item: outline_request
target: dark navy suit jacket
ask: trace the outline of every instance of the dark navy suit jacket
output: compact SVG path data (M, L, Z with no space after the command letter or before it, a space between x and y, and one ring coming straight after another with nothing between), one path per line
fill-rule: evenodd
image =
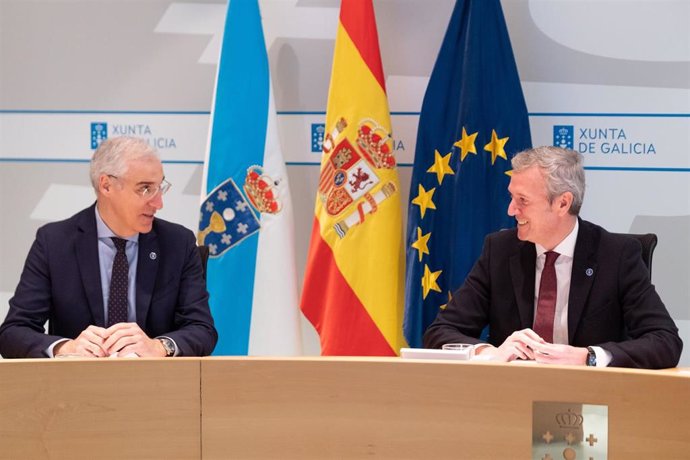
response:
M676 366L680 358L682 343L675 325L650 280L649 273L641 257L640 243L632 238L615 235L594 224L580 220L574 255L568 306L568 326L569 344L576 347L599 346L613 354L610 366L648 368L666 368ZM445 343L478 343L481 332L488 324L490 333L488 342L498 347L515 331L532 328L534 315L536 250L533 243L519 241L517 231L513 229L487 235L482 253L463 285L453 295L451 300L425 332L424 345L430 348L439 348Z
M48 224L39 229L29 253L6 319L0 328L0 354L6 358L46 357L45 350L55 341L62 338L74 339L90 325L104 327L104 309L100 275L95 210L93 205L66 220ZM209 298L193 233L184 227L156 218L149 233L139 235L139 249L136 285L136 322L149 337L165 335L176 341L180 356L201 356L210 354L215 347L217 336L208 303ZM50 321L47 335L44 330L46 320Z

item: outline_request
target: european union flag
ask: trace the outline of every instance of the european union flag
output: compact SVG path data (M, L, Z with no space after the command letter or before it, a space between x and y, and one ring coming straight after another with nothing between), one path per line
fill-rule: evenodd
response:
M411 347L422 347L422 334L440 309L444 308L452 292L461 285L479 255L485 234L515 225L514 219L507 216L510 160L515 154L531 146L528 115L504 17L499 0L457 0L424 97L419 124L408 214L407 238L406 300L404 330L406 338Z

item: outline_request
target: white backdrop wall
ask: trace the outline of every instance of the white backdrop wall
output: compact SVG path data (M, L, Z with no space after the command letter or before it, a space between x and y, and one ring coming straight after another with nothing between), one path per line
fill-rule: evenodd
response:
M47 222L67 217L94 201L87 174L94 136L132 134L148 138L161 151L167 177L174 185L159 216L195 229L210 108L225 8L225 0L175 2L170 0L0 0L0 315L3 319L37 227ZM534 145L567 143L586 156L587 192L582 216L617 232L657 232L660 241L654 257L654 280L686 343L690 344L690 37L686 24L690 3L682 0L614 0L590 1L502 0L528 106ZM311 145L324 118L339 4L337 0L260 0L275 93L281 142L288 166L295 210L299 274L303 273L318 175L319 155ZM450 0L374 0L402 183L408 193L418 117L426 85L454 3ZM303 333L307 354L319 354L318 338L306 321ZM690 352L685 351L681 363L690 366Z

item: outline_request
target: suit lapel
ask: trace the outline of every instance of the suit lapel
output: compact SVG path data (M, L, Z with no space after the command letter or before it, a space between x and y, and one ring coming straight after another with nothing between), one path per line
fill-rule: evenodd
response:
M517 252L510 257L510 269L514 292L518 307L522 328L532 327L534 311L534 294L536 253L534 245L530 243L520 242Z
M136 281L136 320L139 326L144 330L151 301L152 295L156 279L160 255L158 242L154 229L148 233L139 235L139 246Z
M578 234L574 252L568 308L568 329L569 343L572 344L577 329L579 325L590 290L597 272L597 263L595 255L595 250L598 245L598 237L586 223L580 220Z
M102 327L105 327L103 296L102 285L100 275L100 271L95 211L95 205L92 205L80 214L77 224L78 230L81 234L76 241L76 258L88 304L93 319L92 324Z

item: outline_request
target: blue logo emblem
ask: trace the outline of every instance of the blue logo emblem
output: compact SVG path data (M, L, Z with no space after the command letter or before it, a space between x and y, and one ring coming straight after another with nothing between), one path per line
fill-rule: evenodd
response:
M108 135L107 127L107 123L103 122L91 122L91 149L97 149L100 144L103 140L107 139Z
M250 205L244 197L233 180L229 178L213 190L206 198L201 205L198 242L209 247L209 257L218 257L229 249L260 230L260 224L253 212Z
M325 123L311 123L311 152L318 153L322 153L322 147L324 138L325 128Z
M338 187L342 186L346 179L346 175L345 174L342 170L338 170L335 174L334 179L334 184L337 188Z
M574 125L553 125L553 145L558 147L572 149L574 148Z

